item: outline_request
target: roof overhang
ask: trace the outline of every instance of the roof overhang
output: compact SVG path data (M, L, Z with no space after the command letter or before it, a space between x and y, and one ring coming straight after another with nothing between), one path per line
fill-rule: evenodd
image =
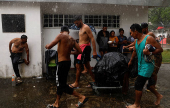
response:
M101 4L109 4L124 5L134 5L141 6L156 7L166 7L170 5L170 0L0 0L1 1L12 1L10 2L14 1L19 2L19 1L24 2L59 2L74 3L86 3Z

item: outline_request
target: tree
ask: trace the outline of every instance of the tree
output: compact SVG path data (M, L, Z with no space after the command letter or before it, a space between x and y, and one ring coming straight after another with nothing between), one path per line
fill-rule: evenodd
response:
M159 26L164 26L166 28L170 28L170 7L159 7L161 8L156 7L154 8L149 9L149 13L148 11L149 17L148 15L149 19L149 23L150 21L151 23L153 24L149 26L149 29L154 29L154 30Z

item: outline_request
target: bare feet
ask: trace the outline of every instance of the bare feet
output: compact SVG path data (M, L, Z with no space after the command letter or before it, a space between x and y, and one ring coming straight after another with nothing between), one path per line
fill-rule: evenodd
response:
M75 83L71 84L70 83L69 87L74 88L79 88L79 85Z
M159 97L157 97L157 99L155 103L155 105L159 105L161 100L163 97L162 95L159 95Z
M53 106L54 107L59 108L59 104L58 103L54 103Z
M134 104L132 105L126 106L126 108L141 108L141 107Z
M80 73L85 74L89 72L86 70L84 70Z
M88 69L86 68L85 64L83 64L84 68L84 69L81 73L85 74L88 73Z

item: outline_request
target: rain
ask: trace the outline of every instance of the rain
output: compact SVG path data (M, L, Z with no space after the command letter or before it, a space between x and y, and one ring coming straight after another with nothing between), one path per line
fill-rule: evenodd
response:
M168 108L170 105L169 98L170 100L169 84L170 70L169 66L170 62L170 15L170 0L97 0L99 1L91 0L92 1L86 0L63 0L65 1L57 0L0 0L0 11L1 15L0 17L1 21L0 42L1 55L0 60L0 81L1 85L0 90L0 104L1 108L47 108L56 101L57 93L56 78L56 74L59 65L55 61L50 61L51 66L47 62L46 50L45 46L50 44L61 32L61 27L65 25L69 27L69 35L75 39L80 41L80 35L82 32L82 27L77 27L74 23L74 17L77 15L81 15L82 21L89 29L95 42L96 52L98 58L92 58L94 49L93 42L89 36L88 38L91 46L90 59L90 64L93 74L97 76L95 69L99 71L98 67L101 68L101 64L112 62L117 60L114 54L111 59L105 59L111 56L112 51L109 51L111 44L109 44L110 38L107 39L108 52L102 56L100 45L97 41L99 32L103 30L105 24L110 37L113 30L116 37L120 36L119 29L123 29L124 36L128 39L133 36L130 33L130 26L137 23L141 26L142 22L148 24L148 32L154 34L154 38L159 44L163 50L163 52L159 53L161 56L160 61L155 61L154 64L161 62L160 66L158 66L158 70L156 86L156 91L163 95L160 105L155 105L156 97L147 89L146 84L142 90L143 93L141 98L140 107L145 108ZM135 81L138 77L132 78L129 74L128 78L128 89L127 94L123 94L123 84L119 84L126 79L122 79L118 84L114 81L110 84L101 85L98 83L93 81L87 70L87 73L81 73L79 84L79 88L73 89L77 92L88 97L88 101L83 104L82 108L125 108L126 106L134 104L135 100ZM112 67L119 65L113 69L107 70L112 65L107 65L108 67L102 67L103 73L101 72L101 81L106 82L102 78L107 77L107 82L112 81L111 72L115 71L118 67L122 67L127 71L131 72L131 69L127 67L123 67L123 65L128 65L133 52L128 51L124 54L124 50L120 51L120 45L113 42L113 46L117 46L116 53L123 55L129 61L124 64L116 64ZM75 108L79 100L78 98L68 94L63 93L60 100L59 106L62 108ZM71 66L67 78L67 85L73 84L76 79L75 55L70 55ZM20 48L19 53L22 53L18 61L22 61L22 63L17 65L19 73L21 77L19 78L14 69L15 67L13 61L12 55L10 51L15 51L15 48ZM28 50L26 46L22 46L20 41L16 41L21 38L21 36L27 35L27 40ZM57 52L60 42L50 49ZM81 67L83 72L85 67L82 65ZM125 46L131 45L128 42ZM103 60L107 60L104 62L100 62ZM108 75L105 76L104 71ZM11 46L10 43L14 42ZM132 66L137 66L133 64Z

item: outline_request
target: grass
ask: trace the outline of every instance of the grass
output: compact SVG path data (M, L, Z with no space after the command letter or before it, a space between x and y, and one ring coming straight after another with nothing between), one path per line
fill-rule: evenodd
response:
M165 49L162 53L162 63L170 63L170 49L166 50Z

